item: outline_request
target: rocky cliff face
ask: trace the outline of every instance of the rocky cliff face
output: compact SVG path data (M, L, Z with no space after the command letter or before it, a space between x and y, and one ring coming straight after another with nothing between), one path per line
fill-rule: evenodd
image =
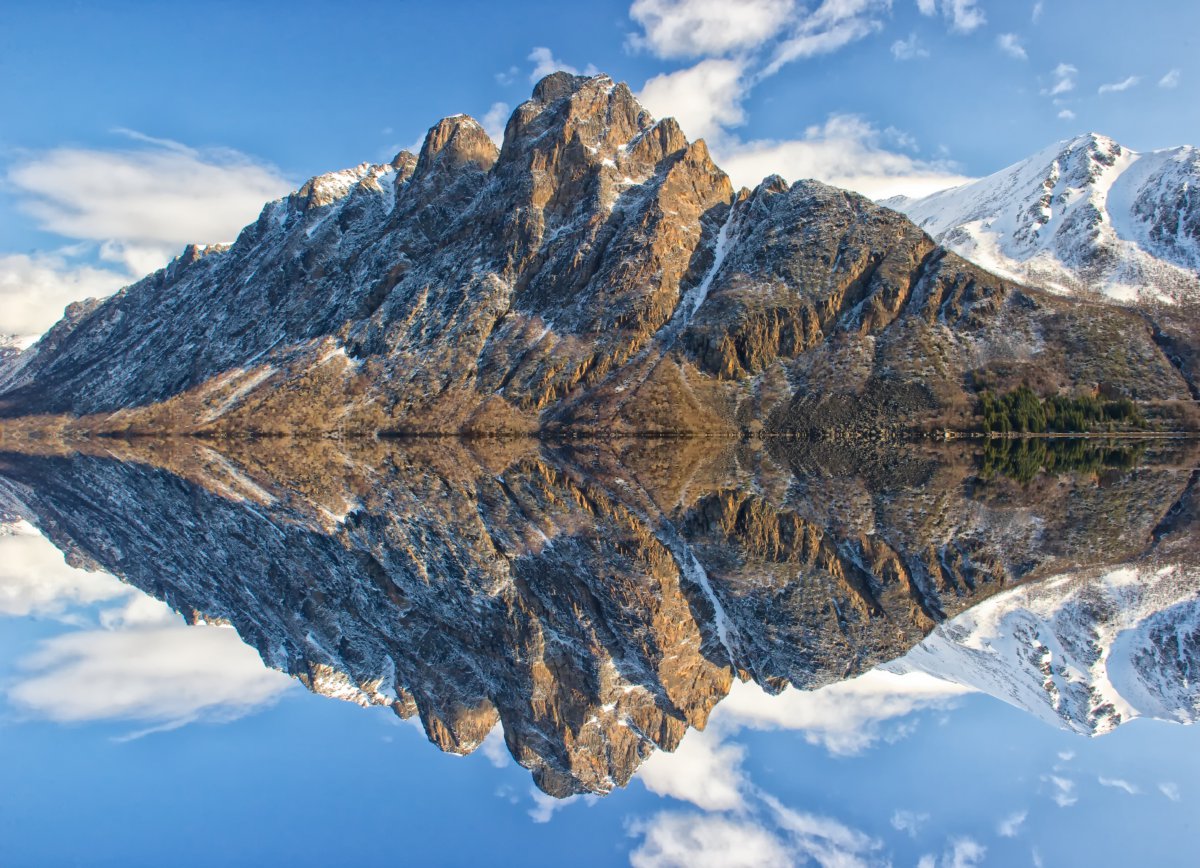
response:
M1148 398L1186 397L1187 386L1154 342L1152 327L1129 311L1056 298L984 272L947 251L900 214L826 185L769 178L754 190L735 191L702 142L689 142L673 119L651 119L624 84L557 73L544 79L510 119L499 151L474 120L450 117L431 128L419 154L322 176L266 208L230 248L190 248L170 266L102 302L78 305L0 378L0 403L5 413L113 414L102 423L113 429L292 433L310 431L524 432L558 430L646 433L732 432L751 427L804 430L862 403L870 420L938 414L969 399L973 372L999 373L999 386L1037 370L1061 387L1109 385Z
M1091 133L1050 147L1017 164L981 180L915 200L901 197L884 203L901 210L945 246L984 268L1017 280L1067 293L1091 293L1126 301L1197 299L1200 292L1200 150L1188 146L1146 153L1135 152L1104 136Z
M111 571L194 619L227 621L270 665L296 676L314 691L419 718L430 739L447 752L472 752L499 721L512 754L548 793L603 792L624 784L651 751L675 749L689 727L702 727L735 678L753 679L767 689L816 688L901 656L942 622L1018 583L1088 567L1171 559L1191 564L1194 482L1170 454L1141 469L1040 476L1026 487L998 477L986 482L967 452L841 454L775 442L768 451L746 444L715 450L703 443L620 441L569 449L532 441L298 442L229 442L222 453L200 440L92 442L93 455L0 456L0 513L30 519L77 563ZM1185 665L1166 644L1155 657L1139 657L1150 683L1176 684Z

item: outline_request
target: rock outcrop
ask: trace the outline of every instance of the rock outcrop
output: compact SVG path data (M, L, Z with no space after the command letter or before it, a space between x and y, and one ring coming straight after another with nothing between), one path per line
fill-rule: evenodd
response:
M701 442L621 441L570 448L536 441L272 442L232 441L225 453L198 439L91 442L92 455L0 456L0 514L27 518L64 550L73 564L110 571L195 620L228 622L267 664L291 674L317 692L419 718L430 739L446 752L470 753L499 722L511 752L547 793L606 792L625 783L651 751L675 749L689 728L702 728L735 679L752 679L770 691L819 688L903 655L938 624L1021 582L1120 564L1193 563L1194 480L1167 454L1140 468L1041 475L1026 487L998 476L987 482L970 453L813 453L803 444L714 448ZM1175 684L1179 662L1168 647L1146 663L1146 683Z
M0 412L94 415L104 430L237 433L374 432L736 433L746 429L807 430L865 400L872 419L908 423L972 404L977 381L1001 388L1036 375L1046 388L1105 388L1143 398L1189 397L1188 386L1155 340L1154 327L1132 311L1032 291L966 263L896 212L823 184L768 178L754 190L735 191L702 142L689 142L673 119L651 119L624 84L555 72L514 112L498 151L475 120L456 115L431 128L419 154L322 176L265 209L231 247L191 248L169 266L103 301L78 305L0 377Z

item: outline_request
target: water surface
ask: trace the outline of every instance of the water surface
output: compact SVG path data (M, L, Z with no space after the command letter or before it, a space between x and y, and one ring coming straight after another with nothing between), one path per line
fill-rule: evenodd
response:
M847 447L799 442L632 441L567 445L520 441L111 441L0 458L0 504L9 533L0 538L0 614L4 614L4 864L480 863L581 864L1034 864L1146 862L1190 865L1197 750L1191 722L1200 706L1193 670L1200 641L1200 568L1194 546L1195 458L1187 444L1054 442Z

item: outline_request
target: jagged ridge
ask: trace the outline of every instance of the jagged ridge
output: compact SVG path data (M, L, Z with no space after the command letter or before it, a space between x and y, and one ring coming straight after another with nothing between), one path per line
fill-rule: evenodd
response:
M557 73L544 79L511 117L499 152L475 120L457 115L432 127L419 154L323 176L267 207L230 248L190 248L170 266L102 302L77 305L0 380L4 413L116 414L108 428L154 431L289 432L342 431L732 433L751 427L804 431L834 417L846 426L936 416L971 403L976 372L1016 383L1033 370L1053 388L1109 386L1145 398L1187 397L1187 386L1155 344L1150 325L1127 311L1077 304L1018 286L971 266L892 210L813 181L788 185L777 177L736 193L701 141L690 144L673 119L652 120L623 83Z
M429 738L445 751L472 752L499 720L513 755L549 793L606 792L625 783L649 752L675 749L689 727L702 727L735 678L752 678L768 690L822 687L905 653L938 623L1015 584L1086 564L1129 563L1194 534L1190 477L1170 465L1092 477L1046 478L1030 490L999 483L973 490L970 461L888 453L845 456L851 472L777 442L767 454L742 445L712 451L702 441L613 443L576 450L537 442L317 440L263 449L239 440L227 455L203 440L87 444L104 457L0 457L0 514L30 519L78 564L113 572L194 619L226 621L270 664L299 678L314 691L420 718ZM1180 661L1167 648L1142 668L1164 684L1175 682Z
M904 212L941 243L980 266L1018 280L1064 292L1096 293L1116 300L1198 299L1200 290L1200 150L1187 146L1144 153L1135 152L1104 136L1092 133L1059 143L979 181L917 199L895 198L884 203Z

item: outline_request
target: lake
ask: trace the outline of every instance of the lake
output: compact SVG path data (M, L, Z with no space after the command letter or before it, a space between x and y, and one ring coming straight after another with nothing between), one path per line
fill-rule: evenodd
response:
M0 455L0 614L3 618L0 863L17 865L506 864L539 865L766 865L1195 864L1200 700L1200 564L1196 444L1169 440L1031 440L863 443L649 439L578 441L418 439L238 440L100 438Z

